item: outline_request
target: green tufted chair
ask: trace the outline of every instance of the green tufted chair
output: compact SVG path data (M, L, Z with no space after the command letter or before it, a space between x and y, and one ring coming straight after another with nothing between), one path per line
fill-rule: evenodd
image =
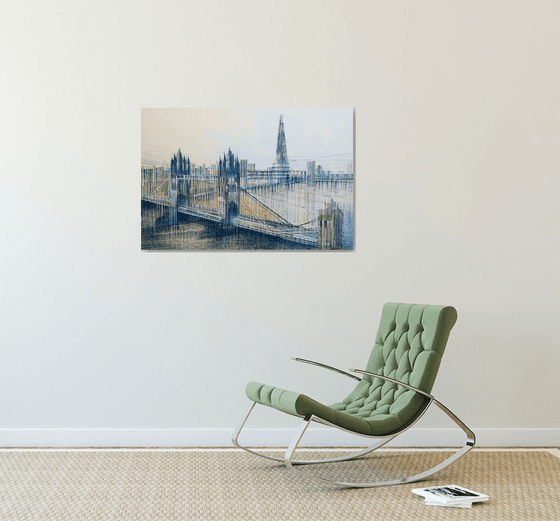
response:
M325 405L305 395L256 382L249 383L246 388L246 396L253 402L247 415L234 433L232 440L235 446L257 455L283 463L291 469L298 470L304 465L351 460L364 455L384 445L414 424L433 403L449 416L466 434L467 440L463 448L435 467L427 471L404 478L381 482L367 483L352 483L325 479L303 472L304 475L339 485L351 487L369 487L418 481L448 466L475 446L475 434L447 408L430 394L435 380L450 332L457 319L457 311L452 307L395 303L386 303L383 308L380 324L371 354L364 370L352 369L348 372L320 363L298 358L294 360L328 369L359 381L354 390L340 402L330 405ZM304 419L282 460L242 447L237 439L256 404L267 406ZM365 449L343 457L318 460L294 460L293 456L304 433L311 422L318 422L363 436L377 439L376 443Z

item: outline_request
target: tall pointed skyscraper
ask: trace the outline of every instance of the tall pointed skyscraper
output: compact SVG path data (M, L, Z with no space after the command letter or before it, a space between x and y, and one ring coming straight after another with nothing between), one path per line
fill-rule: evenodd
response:
M289 174L288 173L290 169L288 158L284 128L283 117L284 116L280 115L277 145L276 155L276 159L272 169L273 172Z

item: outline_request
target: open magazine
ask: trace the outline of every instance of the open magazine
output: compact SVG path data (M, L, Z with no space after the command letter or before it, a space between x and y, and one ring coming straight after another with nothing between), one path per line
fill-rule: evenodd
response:
M486 501L490 498L488 495L473 491L457 485L443 485L443 486L423 488L413 489L412 492L420 496L424 497L424 503L427 505L460 507L465 508L470 508L472 503Z

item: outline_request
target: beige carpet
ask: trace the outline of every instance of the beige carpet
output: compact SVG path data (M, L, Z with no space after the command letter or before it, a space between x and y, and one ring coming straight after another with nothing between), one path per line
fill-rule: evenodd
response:
M369 489L340 489L315 480L306 479L278 464L241 452L53 452L0 452L0 520L25 520L74 520L239 520L243 521L296 520L452 520L560 520L560 458L544 451L528 452L492 452L475 450L431 479L420 483ZM409 452L385 451L354 465L344 463L335 473L331 464L324 472L343 479L384 479L402 474L404 468L417 470L432 466L446 457L444 452ZM421 499L410 492L411 488L454 483L489 494L491 500L468 509L458 509L424 506ZM386 469L377 473L376 467Z

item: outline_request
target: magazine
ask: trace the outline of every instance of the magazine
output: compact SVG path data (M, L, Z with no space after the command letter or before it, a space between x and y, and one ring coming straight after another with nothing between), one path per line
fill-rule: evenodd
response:
M441 505L459 505L468 504L469 506L474 502L488 501L489 497L487 495L476 492L457 485L442 485L444 486L413 489L412 492L425 498L425 501Z

